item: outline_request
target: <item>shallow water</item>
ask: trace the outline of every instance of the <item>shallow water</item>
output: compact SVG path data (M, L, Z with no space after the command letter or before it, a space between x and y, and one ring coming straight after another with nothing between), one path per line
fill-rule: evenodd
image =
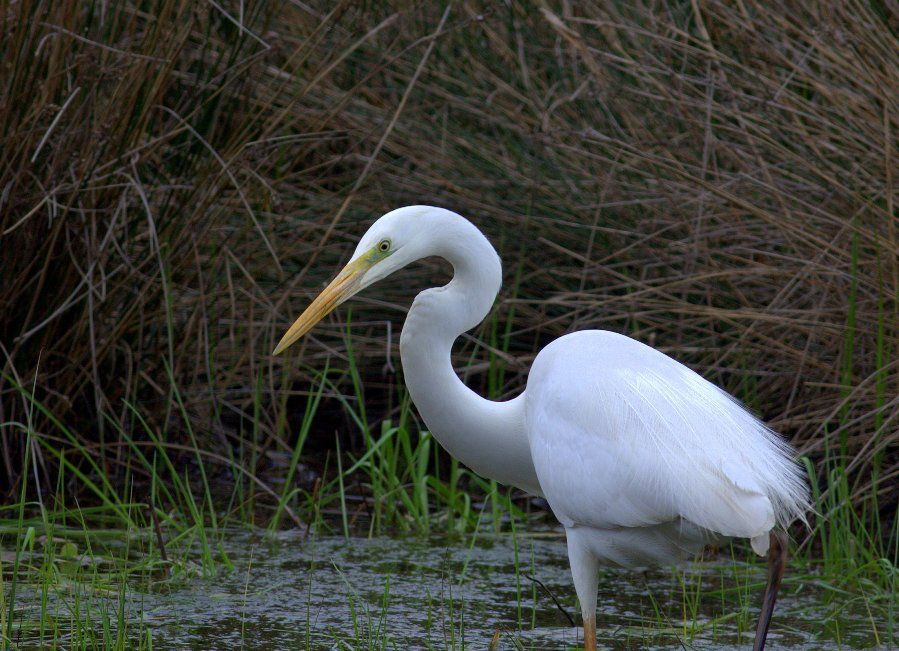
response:
M481 536L473 540L308 537L292 532L274 534L234 531L222 543L236 569L210 578L194 578L142 589L133 586L127 593L129 617L142 622L156 649L314 649L485 649L498 634L498 649L567 649L579 643L579 629L573 628L547 591L578 621L563 537L557 531ZM606 648L749 648L764 575L764 568L725 559L673 569L637 572L605 568L600 581L599 638ZM846 598L845 603L829 602L814 576L794 573L785 581L769 640L772 649L868 648L876 643L863 601ZM120 596L95 594L90 599L116 602ZM54 600L54 607L66 611L65 594Z

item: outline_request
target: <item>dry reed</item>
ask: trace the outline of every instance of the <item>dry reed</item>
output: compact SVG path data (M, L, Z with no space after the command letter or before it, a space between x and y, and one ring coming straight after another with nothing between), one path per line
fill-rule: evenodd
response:
M255 418L260 449L291 447L279 409L286 391L301 392L309 383L297 362L268 356L283 329L339 264L370 219L399 204L432 203L454 208L484 227L504 258L507 282L494 319L459 346L458 360L473 386L486 387L489 367L501 360L506 370L499 394L517 391L535 350L565 331L591 327L610 328L652 343L744 399L815 460L834 454L853 472L856 500L880 490L882 508L894 508L899 422L899 245L897 238L896 135L899 131L899 46L894 5L709 0L653 3L456 3L438 33L443 7L425 3L270 3L157 1L151 14L135 3L0 1L0 341L3 347L0 422L25 421L29 407L10 382L15 377L96 448L113 469L123 461L107 418L131 428L128 403L137 403L163 427L172 422L172 375L207 446L235 445L235 424ZM408 274L363 298L353 312L353 350L371 392L389 391L398 378L381 374L386 354L395 358L397 338L386 336L419 286L446 276L442 265L428 262L413 283ZM302 347L302 362L313 368L346 357L345 328L324 325ZM15 486L22 451L19 430L4 425L0 437L0 488ZM264 396L253 415L257 386Z

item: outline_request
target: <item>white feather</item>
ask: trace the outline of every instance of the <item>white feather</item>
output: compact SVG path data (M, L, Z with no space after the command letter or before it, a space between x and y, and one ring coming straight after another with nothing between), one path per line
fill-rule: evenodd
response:
M734 536L765 540L776 521L785 526L808 509L808 494L798 465L792 461L789 446L731 397L682 364L652 348L620 334L603 331L583 331L559 338L539 353L531 369L526 390L526 427L538 480L551 508L563 524L604 532L627 527L650 528L682 521L690 524L684 537L693 540L696 528L707 532L707 537Z

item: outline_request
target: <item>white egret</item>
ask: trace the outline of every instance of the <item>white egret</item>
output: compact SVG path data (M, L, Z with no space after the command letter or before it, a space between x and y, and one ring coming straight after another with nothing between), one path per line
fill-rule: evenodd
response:
M501 261L490 243L473 224L452 211L428 206L409 206L384 214L365 232L348 264L286 332L273 354L282 352L337 306L364 288L421 258L439 255L451 264L455 273L448 284L419 293L409 310L399 343L406 385L424 422L443 447L478 474L544 497L566 532L573 582L582 608L585 649L596 649L597 564L602 561L627 566L662 564L693 555L708 542L729 537L748 538L757 554L769 552L769 575L754 647L762 650L785 561L785 536L777 531L809 509L807 488L797 465L791 460L792 448L729 395L677 361L644 344L614 332L591 330L565 335L544 348L535 359L524 391L514 399L496 403L474 393L457 377L450 359L453 342L487 316L501 285Z

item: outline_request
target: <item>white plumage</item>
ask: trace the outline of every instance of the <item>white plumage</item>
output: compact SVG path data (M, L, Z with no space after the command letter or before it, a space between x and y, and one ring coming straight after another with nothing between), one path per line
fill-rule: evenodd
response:
M788 446L730 396L679 362L648 346L619 334L603 331L584 331L564 336L548 345L537 357L530 372L526 393L527 432L539 482L557 518L566 528L581 527L602 531L638 527L644 528L679 523L684 530L684 552L693 553L697 543L720 535L750 538L758 554L767 552L768 534L778 517L782 526L803 514L806 491L797 465L790 460ZM607 560L631 566L646 559L673 560L681 541L672 540L673 547L666 554L654 537L647 537L647 550L630 536L626 550L612 550ZM563 378L580 378L579 382L565 382Z
M426 425L448 451L479 474L544 496L566 531L573 578L584 615L586 648L595 648L597 562L610 562L628 566L664 563L696 553L707 542L724 537L749 538L756 553L765 554L772 529L801 517L808 508L808 491L788 445L727 394L685 366L649 346L614 332L591 330L566 335L548 345L534 360L525 392L510 401L494 403L479 396L462 384L451 365L451 347L458 336L478 324L489 312L501 283L501 264L491 244L469 221L445 209L414 205L384 214L363 236L350 262L285 334L274 353L286 349L332 309L363 288L421 257L440 256L451 262L455 275L447 285L420 292L410 309L400 340L406 385Z

